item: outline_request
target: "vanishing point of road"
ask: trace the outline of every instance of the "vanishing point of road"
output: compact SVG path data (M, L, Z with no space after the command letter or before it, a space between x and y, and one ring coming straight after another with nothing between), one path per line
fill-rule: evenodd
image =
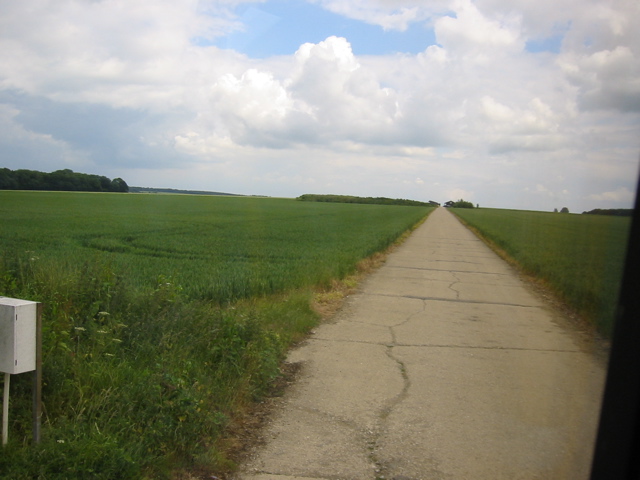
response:
M265 443L252 454L238 476L244 480L285 480L342 479L350 480L503 479L588 479L605 375L604 359L592 353L585 336L519 279L519 275L445 209L440 207L362 285L332 322L319 326L305 344L290 353L289 362L302 362L301 376L286 394L265 431Z

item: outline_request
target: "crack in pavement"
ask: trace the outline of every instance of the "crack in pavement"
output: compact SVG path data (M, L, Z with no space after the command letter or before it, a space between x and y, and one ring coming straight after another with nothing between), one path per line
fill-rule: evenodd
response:
M536 348L514 347L493 346L473 345L439 344L429 344L423 343L419 344L403 343L398 343L394 341L391 343L370 341L315 338L314 341L332 343L332 342L341 343L348 343L372 345L379 346L383 346L388 348L399 347L432 348L447 348L470 349L498 350L517 351L557 352L560 353L585 353L580 350L562 349L552 349ZM394 361L399 361L394 358Z
M323 417L329 421L346 426L364 439L366 447L369 453L369 459L375 467L376 478L385 478L385 473L387 469L382 461L378 458L376 453L379 447L379 441L385 429L385 423L387 419L397 406L407 398L411 384L406 365L393 354L393 348L398 345L395 329L409 322L416 316L424 313L427 307L426 302L423 301L420 309L408 314L404 320L393 325L386 325L391 337L391 342L381 342L346 339L332 339L315 337L310 341L333 343L352 343L373 345L386 347L385 354L396 366L402 378L402 389L382 406L377 415L378 420L374 425L363 426L339 417L314 409L295 407L299 410ZM349 321L345 323L358 323L363 324L367 322Z
M512 303L471 300L437 297L427 297L412 295L402 295L379 293L371 293L363 292L362 295L367 296L378 296L413 299L427 301L436 301L460 303L482 304L487 305L509 306L516 307L529 308L544 309L545 307L541 305L528 305Z
M456 279L447 287L451 290L456 293L456 297L455 301L459 301L460 299L460 291L452 287L455 285L459 283L461 283L461 281L457 276L455 273L451 272L452 276Z
M271 478L281 478L289 480L293 478L297 480L345 480L341 477L337 476L312 476L314 477L306 476L301 476L297 475L293 476L289 473L278 473L273 471L260 469L253 469L247 473L252 477L258 475L262 476L265 475ZM213 478L218 478L216 477L210 477Z
M388 265L388 268L394 268L411 270L440 272L455 273L471 274L476 275L490 275L511 277L513 275L511 273L491 272L475 271L461 270L441 269L421 267L408 266L396 265Z
M377 416L378 420L374 424L364 425L352 420L315 408L293 405L288 407L320 418L324 421L347 428L355 435L361 439L373 468L376 479L386 478L386 468L383 461L379 460L376 453L379 447L379 441L385 429L385 422L389 416L399 404L407 398L411 385L406 366L403 361L393 355L393 348L398 345L395 331L394 329L409 322L416 316L424 313L427 306L423 300L421 308L411 313L402 321L394 325L383 325L388 328L391 338L391 342L381 342L357 340L314 337L308 340L312 342L358 344L365 344L386 347L385 354L396 366L402 378L402 389L379 409ZM332 476L315 476L295 477L302 479L333 480L339 478ZM255 470L252 474L260 474L278 477L287 477L288 476L264 470ZM344 323L355 323L372 325L370 323L348 320Z
M474 262L463 260L452 260L442 259L444 260L436 259L432 259L431 262L438 263L458 263L472 265L480 265L482 264L478 262Z
M370 452L370 458L376 467L377 478L386 478L388 467L378 458L377 453L380 438L385 428L385 424L389 416L399 404L403 402L408 396L411 385L411 381L405 363L393 354L393 348L398 345L395 329L409 322L416 316L422 314L426 311L426 302L423 301L421 309L408 315L404 321L392 326L388 326L392 340L391 344L387 344L386 353L389 359L395 362L402 377L403 383L402 390L383 407L378 415L379 421L372 433L372 438L369 446Z
M330 343L347 343L371 345L390 347L390 344L386 342L380 342L360 340L342 339L317 338L316 338L312 340L314 341Z
M553 349L518 347L493 346L471 345L439 344L413 344L399 343L394 346L399 347L430 348L440 348L463 349L495 350L516 351L546 352L561 353L572 353L583 354L582 350L560 349Z

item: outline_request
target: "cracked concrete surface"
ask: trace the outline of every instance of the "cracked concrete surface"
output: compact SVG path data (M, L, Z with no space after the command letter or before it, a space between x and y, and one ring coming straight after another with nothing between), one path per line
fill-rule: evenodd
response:
M591 353L578 332L568 328L556 313L525 286L511 268L466 229L447 210L440 208L365 282L332 323L321 325L304 345L291 353L289 362L303 362L302 376L286 395L282 405L265 431L267 443L254 453L239 475L242 480L383 479L587 479L605 374L603 361Z

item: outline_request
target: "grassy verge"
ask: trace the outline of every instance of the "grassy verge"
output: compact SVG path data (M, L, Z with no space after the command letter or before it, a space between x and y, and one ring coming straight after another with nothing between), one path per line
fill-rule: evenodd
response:
M62 304L45 303L44 362L44 415L43 442L37 447L29 447L30 427L30 375L18 375L12 383L11 441L0 459L0 471L5 478L25 479L88 478L167 478L171 471L197 463L216 469L224 465L224 458L210 448L236 412L262 395L272 381L280 374L279 365L288 346L299 339L317 323L318 316L310 307L311 294L302 290L273 297L242 301L223 307L200 301L186 300L175 286L164 281L151 292L136 297L116 286L108 288L78 288L72 296L57 298ZM75 310L76 316L55 315L57 311L77 303L110 305L109 311ZM107 274L103 266L100 271L86 270L74 280L75 285L95 285L94 277Z
M324 205L282 200L204 197L0 192L4 231L0 247L0 295L44 302L43 389L44 410L42 444L30 446L30 374L12 377L10 441L0 457L0 477L16 479L119 478L172 478L177 471L196 469L215 472L232 468L217 442L236 414L261 397L281 374L280 363L289 346L301 339L320 319L312 304L328 303L335 282L349 286L361 260L385 249L430 210L417 208L358 205Z
M492 209L454 209L454 213L500 251L521 267L524 272L539 279L571 307L594 324L601 333L608 337L611 333L624 262L630 222L628 218L587 215L575 215Z

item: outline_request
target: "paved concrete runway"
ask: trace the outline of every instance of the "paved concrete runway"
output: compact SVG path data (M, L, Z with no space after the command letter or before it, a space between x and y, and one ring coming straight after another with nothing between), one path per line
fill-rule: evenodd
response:
M578 335L522 283L512 269L441 207L364 283L333 322L320 326L308 341L290 355L290 362L303 362L302 376L288 393L265 433L268 442L249 459L238 478L246 480L372 479L587 479L605 373L603 362L588 352Z

